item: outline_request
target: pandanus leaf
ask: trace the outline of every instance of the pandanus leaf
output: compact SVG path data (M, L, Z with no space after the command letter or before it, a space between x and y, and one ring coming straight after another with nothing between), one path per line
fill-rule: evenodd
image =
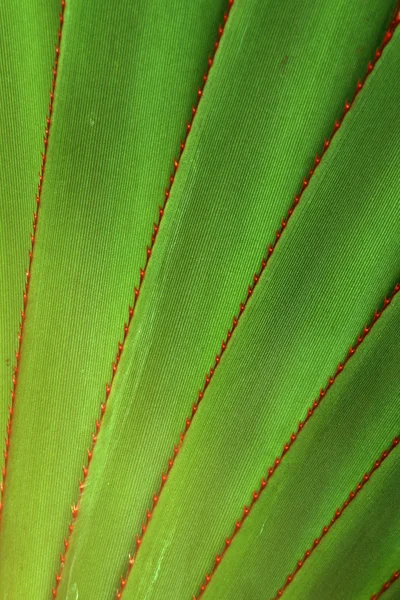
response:
M400 180L399 176L400 6L393 0L298 2L235 0L99 2L32 0L28 5L0 5L2 51L0 101L2 181L0 209L1 320L0 425L5 437L0 510L0 597L6 599L256 599L352 599L400 597L399 501L400 453Z

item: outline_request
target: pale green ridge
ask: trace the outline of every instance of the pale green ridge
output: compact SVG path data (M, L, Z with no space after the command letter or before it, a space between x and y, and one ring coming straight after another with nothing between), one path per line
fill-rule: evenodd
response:
M120 2L117 7L105 1L92 3L81 0L69 0L65 15L59 73L26 320L0 542L0 590L5 597L16 599L50 597L71 515L71 506L78 499L78 482L106 387L133 293L158 214L158 204L164 203L164 192L197 95L227 4L226 0L203 0L195 4L178 0L171 2ZM29 188L28 202L33 206L37 175ZM25 229L24 252L28 252L30 214ZM51 63L46 68L46 93L51 83ZM36 152L34 173L39 169L40 154ZM44 133L46 101L40 123ZM22 278L16 302L22 302ZM38 45L42 46L50 36L46 33ZM22 107L29 105L26 95L21 99ZM53 36L49 47L54 54ZM57 28L45 27L54 34ZM39 12L35 3L31 11Z
M26 278L25 273L29 263L30 235L32 230L33 212L36 208L35 197L37 190L45 130L59 22L60 0L31 0L27 2L0 2L0 160L1 164L0 215L0 435L2 452L8 416L8 406L11 402L12 374L16 360L15 355Z
M340 3L335 11L324 9L313 13L308 2L286 7L272 3L235 3L185 150L156 244L100 434L60 588L65 595L76 586L84 596L90 597L105 578L117 588L141 525L183 426L234 315L263 256L315 156L331 133L334 120L341 116L346 97L350 97L382 37L394 6L373 5ZM346 300L357 298L365 279L368 283L364 305L352 314L345 330L313 366L317 350L309 357L309 369L314 375L341 358L344 346L390 288L396 256L396 236L400 230L395 207L382 207L359 243L357 259L352 267L348 247L342 264L336 238L346 239L353 216L349 203L358 182L349 174L351 191L341 197L338 224L329 217L336 199L335 186L318 192L317 216L306 200L302 227L291 244L281 270L279 281L269 289L267 307L271 302L270 340L280 340L280 328L271 325L280 313L285 323L290 317L284 291L288 277L295 297L299 284L308 303L313 284L321 292L322 280L332 294L341 292L341 284L352 281ZM308 271L310 231L322 221L318 234L330 238L329 268L351 267L346 279L332 282L323 269L326 245L318 237L310 253L323 280L305 279L303 273L291 282L291 261ZM157 594L169 589L158 582L169 580L167 564L176 559L180 548L173 542L161 562L157 549L146 570L138 566L141 593L153 593L149 581L158 571ZM192 593L192 571L172 581L171 599L182 589ZM361 266L365 247L376 242L376 260ZM307 340L319 329L330 295L325 293L317 321ZM292 364L294 352L287 341L278 357L288 354L286 365ZM182 503L176 496L164 518L175 518L175 510ZM337 310L331 314L332 337L337 338L336 318L345 316ZM229 404L230 378L225 374L225 397ZM213 526L217 536L225 525L218 518ZM383 242L376 239L382 227L388 230ZM255 465L248 472L249 479L259 476ZM226 441L219 422L217 431L222 445ZM379 286L371 285L379 264ZM392 185L392 171L380 185ZM371 219L371 198L363 218ZM316 298L312 301L306 317L310 321ZM137 580L125 592L135 595ZM349 145L341 168L349 164ZM298 341L305 328L296 323ZM193 469L197 469L201 457L196 452ZM362 269L359 282L352 284L358 269ZM243 400L239 393L236 400L238 411ZM359 202L362 207L363 193L360 189ZM328 69L325 56L332 57ZM279 302L273 300L279 288ZM235 361L233 378L239 367Z
M316 172L283 235L246 309L199 408L150 523L124 594L125 599L192 597L205 574L212 566L215 556L260 480L312 400L346 355L350 346L399 279L400 229L400 185L397 173L400 151L400 140L393 122L400 90L398 77L400 37L396 34L347 117ZM131 482L133 507L137 496L133 483L137 477L126 461L118 486L121 492ZM122 445L119 437L107 443L108 461L112 459ZM119 435L125 424L122 417L114 426ZM107 463L101 476L112 481ZM94 484L106 493L99 485L100 475ZM392 93L385 94L389 83ZM167 418L163 412L163 429Z

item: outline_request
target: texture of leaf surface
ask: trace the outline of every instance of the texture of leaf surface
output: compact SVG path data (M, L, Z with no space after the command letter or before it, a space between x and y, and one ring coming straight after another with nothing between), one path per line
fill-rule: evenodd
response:
M0 3L0 155L2 175L1 181L0 220L0 356L0 425L3 439L8 413L9 391L11 386L12 370L15 359L16 338L22 305L22 292L24 287L29 238L32 221L32 212L36 209L35 196L37 189L40 154L43 150L43 138L51 78L51 70L59 18L60 0L33 0L28 3Z
M50 136L26 310L1 515L0 546L0 598L44 600L53 596L70 600L122 597L126 600L205 598L211 600L273 598L336 510L400 432L400 292L375 319L400 280L400 181L399 177L400 29L392 26L394 0L277 2L273 0L197 1L125 0L117 5L70 0L65 8ZM5 431L26 264L58 24L59 2L36 0L26 9L2 6L1 138L0 154L5 182L1 190L1 315L0 424ZM285 589L287 599L359 600L373 595L400 565L399 477L400 453L396 446ZM214 573L214 563L261 482L321 390L344 366L244 522ZM29 36L37 42L28 52L17 44ZM387 598L400 596L400 582L385 592ZM87 456L100 414L93 456ZM7 118L7 107L14 102L13 120ZM366 325L372 330L356 344ZM259 271L270 246L268 264ZM301 198L293 212L293 197Z

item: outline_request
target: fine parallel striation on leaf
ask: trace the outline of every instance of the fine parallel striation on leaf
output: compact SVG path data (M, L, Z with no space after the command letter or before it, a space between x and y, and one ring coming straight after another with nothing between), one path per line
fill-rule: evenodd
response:
M399 297L400 213L398 109L400 56L399 33L390 25L396 0L309 0L289 4L273 0L121 1L117 7L104 1L68 0L62 25L62 50L52 71L61 0L33 0L28 7L0 6L0 79L2 187L0 193L0 422L4 433L12 385L12 441L8 431L1 496L4 501L0 537L0 598L69 599L187 599L201 595L208 599L274 597L280 589L289 598L359 599L378 592L398 566L398 451L392 451L286 586L287 576L362 476L399 432ZM249 511L250 502L272 464L278 467ZM18 337L19 310L23 310L23 348L14 361L12 350L22 347ZM301 434L283 456L282 446L301 426ZM40 212L31 224L39 176ZM51 133L45 118L51 90ZM46 170L38 172L44 143ZM318 410L309 409L324 388ZM393 598L397 582L383 592ZM32 234L35 254L28 257ZM227 543L229 549L212 572ZM23 291L27 266L29 290Z
M139 268L145 263L146 251L171 172L197 96L226 2L203 0L188 10L188 3L172 2L167 10L164 2L122 2L117 10L105 2L88 3L80 0L69 0L66 9L51 136L48 154L24 335L24 350L19 367L18 409L14 415L12 447L9 458L3 528L0 540L0 571L1 591L19 597L50 595L71 516L71 506L76 502L82 470L112 367L139 278ZM39 139L41 149L53 64L49 60ZM41 153L37 153L31 191L33 210ZM58 14L51 37L51 61L57 37ZM30 217L26 227L25 252L29 251ZM22 284L17 307L22 307ZM14 327L14 347L17 340L18 327ZM41 42L50 38L50 29Z
M396 33L320 164L281 239L246 309L208 389L158 503L124 594L128 599L145 597L148 589L153 598L162 597L167 586L171 597L189 596L197 593L204 576L213 566L215 559L265 473L321 388L347 354L349 348L399 280L398 256L400 251L399 188L396 168L400 149L398 136L392 121L398 95L397 90L382 99L388 80L397 85L399 35ZM217 572L205 594L217 598L237 592L239 582L256 597L260 575L258 571L248 570L248 577L244 578L243 571L229 568L231 559L227 553L226 561ZM258 548L260 567L274 595L291 566L280 560L281 577L273 584L272 574L280 574L276 565L270 572L264 565L268 550ZM377 392L390 411L398 411L398 395L386 394L383 378ZM295 561L302 548L289 537L283 547L292 550ZM388 385L396 385L394 366L398 357L394 355L391 370L387 372ZM371 463L385 441L379 437L370 457ZM284 525L284 520L270 531L275 540ZM357 470L347 486L349 490L359 476ZM324 501L328 502L332 493L325 489ZM276 473L280 486L285 489L285 481ZM392 419L395 430L389 439L397 434L398 424ZM289 507L294 497L287 492ZM241 548L240 537L243 532L237 538L237 547ZM365 444L359 448L366 455Z

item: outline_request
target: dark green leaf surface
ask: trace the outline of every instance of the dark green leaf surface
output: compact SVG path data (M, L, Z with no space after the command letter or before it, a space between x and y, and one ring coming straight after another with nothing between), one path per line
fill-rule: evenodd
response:
M351 492L398 433L397 409L400 398L400 382L391 378L399 362L399 346L396 342L396 333L400 326L400 302L397 298L356 352L282 462L226 555L207 592L208 598L230 598L236 589L236 598L246 598L246 589L252 589L256 598L257 588L262 588L267 598L273 597L304 554L348 497ZM398 493L394 484L399 468L399 461L394 451L387 465L382 466L321 543L287 591L287 598L366 598L388 570L393 572L400 559L398 543ZM279 441L281 446L297 428L297 422L304 417L318 390L313 395L304 398L296 419L293 415ZM264 477L282 448L268 437L262 445L265 462L261 472ZM367 532L364 526L364 508L370 502ZM392 491L383 502L381 484ZM251 501L251 495L243 496L243 504ZM234 520L226 532L230 536ZM387 526L377 535L384 522ZM215 550L224 549L220 542ZM377 505L371 505L376 496ZM325 561L330 552L331 559ZM392 482L385 481L392 476ZM237 517L241 516L240 506Z
M224 0L124 1L118 5L69 0L65 13L54 109L24 331L0 533L0 599L50 599L65 538L70 540L56 597L71 600L114 599L146 516L209 371L277 231L333 129L384 38L396 4L393 0L298 2L236 0L225 27L175 177L113 383L70 538L71 507L79 502L79 484L111 369L146 258L146 252L192 112L228 3ZM356 97L305 190L251 296L199 406L148 525L123 594L124 600L183 599L195 596L252 495L319 392L400 278L400 143L398 116L400 89L400 27ZM398 293L359 347L284 460L236 537L204 593L206 600L271 598L347 496L399 432L400 297ZM20 88L16 121L0 116L5 135L0 152L7 183L1 191L1 424L5 432L11 373L9 361L16 339L54 50L59 8L53 1L39 20L42 4L35 0L28 12L2 7L5 51L10 61L1 82L0 102L4 107ZM400 565L398 502L399 453L395 448L284 592L288 599L356 600L370 597ZM31 69L22 63L18 40L35 32L41 39L29 54ZM396 582L384 598L396 598Z

